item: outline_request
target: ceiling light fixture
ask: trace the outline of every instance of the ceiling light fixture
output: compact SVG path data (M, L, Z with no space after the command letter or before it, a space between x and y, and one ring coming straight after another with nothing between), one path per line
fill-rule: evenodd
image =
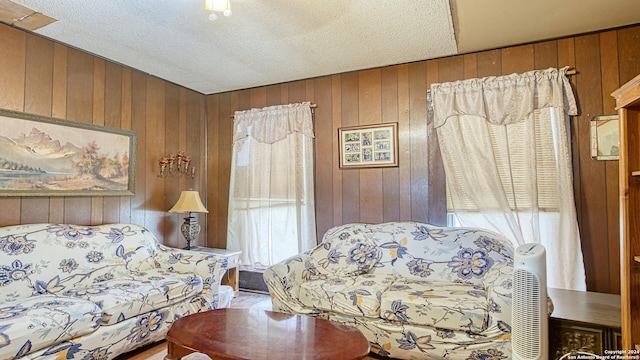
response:
M205 9L212 12L209 16L209 20L214 21L218 18L218 13L222 13L224 16L228 17L232 15L230 4L230 0L205 0Z

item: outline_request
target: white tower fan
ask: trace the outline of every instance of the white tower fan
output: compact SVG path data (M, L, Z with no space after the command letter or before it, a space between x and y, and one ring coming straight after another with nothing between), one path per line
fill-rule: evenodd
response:
M514 260L512 307L512 354L514 360L539 360L548 359L548 317L547 294L546 261L546 252L544 247L540 244L527 243L517 247Z

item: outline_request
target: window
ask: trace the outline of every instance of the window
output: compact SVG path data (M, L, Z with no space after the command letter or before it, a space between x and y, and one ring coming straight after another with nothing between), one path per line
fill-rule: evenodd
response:
M449 224L485 228L502 234L513 242L514 247L527 243L541 243L547 250L547 272L555 275L548 279L548 286L583 291L586 286L574 200L570 147L567 124L570 116L578 112L565 69L534 70L528 73L439 84L432 84L431 89L434 122L447 179L449 203Z
M241 251L241 265L251 268L263 268L316 246L313 180L313 134L311 112L308 103L237 112L234 118L234 140L229 202L229 220L227 238L227 248Z

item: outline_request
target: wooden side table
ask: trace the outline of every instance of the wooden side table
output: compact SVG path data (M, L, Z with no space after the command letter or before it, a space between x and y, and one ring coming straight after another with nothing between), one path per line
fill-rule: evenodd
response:
M239 259L242 252L238 250L231 250L214 248L202 247L191 247L192 250L211 253L222 256L227 257L228 261L228 267L227 271L223 276L221 283L223 285L228 285L232 287L234 291L236 297L239 296L239 276L238 269Z
M549 321L549 341L550 359L556 359L572 351L578 351L604 356L606 350L621 350L621 323L620 296L615 294L587 292L548 288L548 294L554 305L554 310Z

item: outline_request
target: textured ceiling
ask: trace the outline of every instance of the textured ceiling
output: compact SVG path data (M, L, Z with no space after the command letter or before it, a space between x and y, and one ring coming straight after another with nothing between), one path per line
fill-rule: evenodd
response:
M432 0L231 0L233 15L210 22L202 0L13 0L19 4L58 20L34 32L206 94L228 91L356 70L421 60L569 35L640 22L640 0L450 0ZM564 14L586 5L594 9L577 13L581 16L597 14L582 21ZM543 19L533 19L533 13L542 15ZM532 13L531 4L536 4L536 11ZM574 25L559 26L568 22Z

